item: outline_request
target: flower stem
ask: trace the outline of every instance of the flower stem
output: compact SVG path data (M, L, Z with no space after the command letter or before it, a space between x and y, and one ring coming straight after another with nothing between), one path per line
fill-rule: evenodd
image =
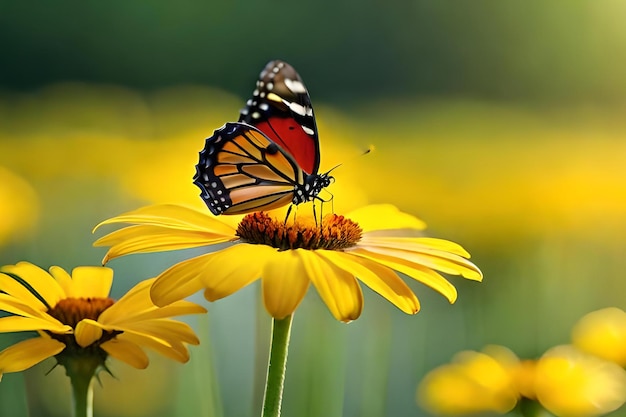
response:
M549 415L537 401L529 399L522 397L518 403L517 406L520 415L524 417L539 417L543 415Z
M68 362L66 365L66 373L70 378L72 390L72 402L73 412L72 417L93 417L93 379L98 363L93 361L77 359Z
M279 417L281 413L282 395L283 391L290 334L293 315L289 315L283 319L273 319L271 344L263 407L262 413L262 417Z

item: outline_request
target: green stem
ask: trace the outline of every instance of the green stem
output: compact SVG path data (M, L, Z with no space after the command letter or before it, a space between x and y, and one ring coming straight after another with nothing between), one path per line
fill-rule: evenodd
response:
M97 368L98 363L90 360L75 359L70 361L66 365L66 372L70 379L72 390L72 402L73 412L72 417L93 417L93 377Z
M262 417L279 417L281 413L282 395L283 391L290 334L293 315L290 315L281 320L273 319L271 344L263 407L262 413Z
M537 401L529 399L522 397L518 402L517 407L520 415L524 417L538 417L544 415L549 415Z

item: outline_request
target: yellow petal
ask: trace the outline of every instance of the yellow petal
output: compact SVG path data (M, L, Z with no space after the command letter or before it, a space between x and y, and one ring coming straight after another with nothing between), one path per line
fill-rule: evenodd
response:
M33 305L30 299L26 301L20 298L16 298L11 295L0 292L0 309L9 313L30 317L38 317L42 318L48 314L45 313L46 309L41 309L42 304L40 303Z
M123 332L120 334L133 334L140 335L145 338L149 338L155 342L169 347L171 345L170 341L164 339L152 334L145 333L141 331L136 331L132 329L134 323L125 323L118 325L112 326L106 325L102 325L99 323L94 323L99 327L105 330L110 331L114 331ZM173 340L172 343L177 343L178 341ZM127 341L130 339L124 338L122 338ZM117 339L120 335L116 336Z
M361 289L354 275L338 267L332 256L327 257L322 254L329 251L306 251L302 250L299 254L308 271L308 276L323 300L335 318L340 321L345 322L349 322L358 318L361 314L363 303L363 297Z
M109 327L115 327L121 324L153 319L188 314L204 313L207 310L196 304L185 301L180 301L172 303L164 307L159 307L154 304L150 298L149 293L151 285L155 282L155 279L148 279L137 284L117 302L99 316L98 322Z
M358 256L354 256L348 253L320 250L315 252L324 257L334 264L355 276L367 286L392 303L402 311L408 314L415 314L420 310L420 305L418 299L405 282L391 269L379 263Z
M441 366L428 373L418 387L418 401L429 413L439 415L479 415L496 413L503 414L508 412L515 407L519 396L510 372L495 359L481 352L469 351L463 351L454 356L453 363Z
M564 416L596 416L605 414L620 408L626 401L626 372L616 364L579 351L572 346L566 345L560 345L552 348L545 353L538 362L536 370L535 387L537 398L544 407L555 415Z
M66 295L66 297L71 297L73 284L71 277L64 269L58 266L52 266L49 268L49 272L54 278L61 287Z
M626 312L616 307L610 307L591 312L584 316L577 322L572 331L572 342L579 349L583 351L616 363L623 367L626 366Z
M82 298L107 298L109 295L113 280L113 270L107 267L95 266L81 266L73 269L72 273L73 289L73 297Z
M128 364L137 369L145 369L149 363L149 359L141 347L134 343L123 339L120 334L119 336L101 344L100 347L111 356Z
M220 251L203 255L178 263L162 273L157 279L151 290L151 297L157 305L166 305L174 301L187 297L202 288L206 288L205 297L211 302L231 294L259 278L265 255L276 251L276 250L264 245L237 244Z
M107 331L120 331L125 334L130 333L153 339L158 343L170 346L174 343L180 343L199 344L199 340L190 326L182 322L166 318L161 318L130 322L125 322L114 325L105 325L97 323L98 326Z
M119 321L123 321L140 313L146 310L155 308L149 296L150 286L156 280L152 279L147 279L136 284L116 302L102 313L98 318L98 322L102 324L112 324Z
M309 278L307 270L298 253L304 250L299 249L297 250L289 250L278 252L269 252L262 273L262 288L264 303L267 311L276 319L282 319L293 313L303 298L309 286Z
M35 319L34 323L38 321L41 325L40 329L45 330L51 330L60 333L66 333L65 329L71 329L71 327L65 325L45 312L33 307L29 304L25 303L20 300L14 298L7 294L0 293L0 310L28 319ZM6 329L10 325L7 323L16 323L12 321L6 320ZM6 317L1 320L8 319L12 317Z
M460 275L468 279L482 281L482 273L473 263L459 256L444 251L413 248L417 250L412 251L402 247L395 248L374 246L367 246L359 242L358 246L369 251L390 257L402 259L408 262L428 268L437 270L452 275Z
M184 363L189 360L189 351L185 345L178 341L174 341L171 343L166 343L165 341L135 333L125 333L118 336L118 339L134 343L138 345L147 347L168 358Z
M394 206L389 204L375 204L359 208L348 213L345 217L357 222L364 232L380 230L401 229L407 229L422 230L426 228L426 224L419 219L409 214L402 212Z
M133 332L138 334L151 335L160 339L170 341L179 341L195 345L199 344L199 340L191 327L187 324L176 320L166 319L155 319L153 320L148 320L136 323L131 323L120 329L126 332Z
M141 208L104 221L97 225L94 230L105 224L122 223L127 223L153 225L166 227L174 229L197 231L202 230L224 235L234 236L235 229L231 226L219 220L215 217L193 209L177 205L166 204L162 205L154 205Z
M111 246L105 257L103 263L115 258L126 255L136 253L147 253L163 251L185 249L204 246L236 240L234 232L227 235L195 230L193 231L169 228L160 226L148 225L140 225L136 226L130 226L113 232L95 241L93 246Z
M213 254L209 253L183 261L169 268L158 276L150 288L150 296L152 301L159 306L163 306L187 297L200 290L203 286L200 280L201 273L207 273L204 269L206 262Z
M185 298L201 290L204 286L201 280L202 274L210 273L210 270L205 269L205 265L210 261L210 257L214 255L213 252L183 261L171 267L159 275L156 279L150 290L150 296L152 301L158 306L164 306Z
M213 254L211 262L206 265L211 268L209 273L203 274L202 278L205 288L205 297L210 301L214 301L225 297L248 285L258 279L261 275L262 270L267 258L275 254L277 250L265 245L239 244Z
M15 265L7 265L0 268L0 272L13 274L19 277L23 280L38 294L43 298L50 307L54 307L60 299L66 298L63 290L50 274L37 266L27 262L20 262ZM20 297L24 294L21 292Z
M0 333L25 331L44 330L59 334L67 334L72 332L71 326L65 325L50 316L44 317L34 317L12 316L0 318ZM0 304L0 310L2 310L1 302Z
M7 348L0 353L0 378L3 373L16 372L22 371L31 367L42 361L59 353L65 348L65 344L54 339L37 337L19 342Z
M347 252L384 265L417 280L435 290L443 295L448 299L450 303L455 303L457 296L457 292L454 286L444 278L433 270L418 264L399 258L389 256L374 252L369 251L359 247Z
M46 311L48 308L39 298L13 277L5 274L0 273L0 291L1 291L7 294L0 294L5 296L9 295L11 299L15 299L27 304L33 309L36 309L42 311Z
M368 246L374 246L389 247L399 249L407 248L405 250L417 251L434 250L448 252L466 258L470 258L470 255L463 247L456 243L448 240L428 237L404 237L382 236L373 236L365 232L360 242Z
M203 307L192 302L181 300L162 307L155 307L134 315L125 319L120 318L119 323L125 323L138 322L144 320L148 320L172 317L183 315L206 313L207 310Z
M84 348L90 345L101 338L103 333L102 329L99 324L95 321L90 319L82 319L77 325L75 329L75 338L78 344L79 345Z

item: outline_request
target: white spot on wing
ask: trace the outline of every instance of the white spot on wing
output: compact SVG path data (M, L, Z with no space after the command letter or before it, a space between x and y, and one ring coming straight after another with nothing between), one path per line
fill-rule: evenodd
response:
M290 110L299 115L303 116L307 115L307 108L297 103L292 102L288 104Z
M300 81L296 80L292 80L288 78L284 78L284 82L288 89L294 93L306 93L307 91L304 85Z
M306 133L312 136L314 135L314 131L311 129L303 125L301 125L301 126L305 133Z

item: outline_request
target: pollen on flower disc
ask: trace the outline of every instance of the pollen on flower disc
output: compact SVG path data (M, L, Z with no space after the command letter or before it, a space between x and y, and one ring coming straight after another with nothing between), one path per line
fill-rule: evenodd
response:
M362 230L357 223L343 216L333 214L325 217L319 225L302 222L296 222L289 224L273 219L267 214L263 212L255 212L245 216L239 224L236 234L247 243L268 245L282 250L295 249L303 249L314 250L318 249L335 250L342 250L355 245L361 239Z

